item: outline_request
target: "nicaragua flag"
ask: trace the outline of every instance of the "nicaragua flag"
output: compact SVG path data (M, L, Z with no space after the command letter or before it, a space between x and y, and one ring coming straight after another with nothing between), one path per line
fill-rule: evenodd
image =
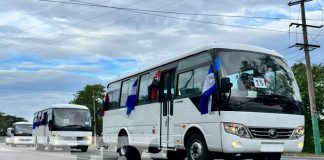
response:
M137 102L137 96L136 98L137 92L136 94L138 85L138 79L136 79L130 82L131 85L129 87L128 94L129 92L126 103L127 109L127 115L130 115L131 111L135 109L134 108Z
M200 99L200 101L199 105L201 114L206 114L211 110L212 94L212 93L216 91L217 87L215 81L214 73L214 69L212 65L210 65L207 76L206 77L203 88L202 95Z

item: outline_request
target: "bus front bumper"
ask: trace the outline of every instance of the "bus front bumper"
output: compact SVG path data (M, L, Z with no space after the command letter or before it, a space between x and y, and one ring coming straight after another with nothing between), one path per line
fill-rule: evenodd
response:
M85 138L81 140L67 140L63 138L64 139L60 138L52 138L51 141L51 145L59 147L68 146L87 146L91 145L92 141L92 138Z
M294 140L286 139L256 139L242 138L238 136L232 134L226 133L223 129L223 134L222 132L223 137L222 148L224 153L273 153L294 152L301 152L303 148L304 142L304 136Z
M15 137L13 138L12 139L12 144L19 145L33 145L34 143L33 139L31 138L33 137Z

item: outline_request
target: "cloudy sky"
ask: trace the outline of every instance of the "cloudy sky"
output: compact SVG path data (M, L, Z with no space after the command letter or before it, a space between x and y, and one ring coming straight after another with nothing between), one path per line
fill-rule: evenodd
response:
M302 41L300 33L302 28L288 27L291 22L300 22L300 13L299 6L288 7L288 0L278 0L274 1L264 0L129 0L84 0L83 2L93 3L110 6L152 10L219 15L223 16L184 15L178 14L155 13L145 14L109 8L44 2L37 0L0 0L0 110L0 112L21 116L31 121L33 112L55 103L67 103L72 99L75 92L82 89L86 84L107 84L109 80L137 69L174 56L192 48L198 47L207 43L220 41L245 43L264 47L278 51L286 57L290 65L303 60L303 52L295 48L288 49L289 45ZM308 24L322 25L324 0L319 0L306 3ZM319 29L310 29L309 41L314 44L324 45L324 33ZM324 63L324 49L320 48L311 53L313 63ZM251 17L268 17L268 19L262 18L245 18L240 16ZM75 0L57 0L67 2L79 2Z

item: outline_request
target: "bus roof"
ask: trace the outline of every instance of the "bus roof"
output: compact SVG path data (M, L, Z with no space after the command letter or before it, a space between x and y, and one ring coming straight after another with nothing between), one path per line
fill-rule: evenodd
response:
M19 124L26 124L31 125L33 123L27 122L18 122L14 123L14 125Z
M190 50L184 53L174 57L162 62L152 65L148 67L143 68L139 70L117 78L110 81L110 83L112 83L125 78L130 77L132 76L151 69L154 68L167 64L186 57L202 52L208 50L215 48L218 49L225 49L240 50L256 52L273 55L279 57L284 58L280 54L273 50L270 50L265 48L252 45L237 43L220 42L216 42L214 43L210 43L206 45L196 48Z
M53 105L49 108L68 108L83 109L88 109L86 106L73 104L57 104Z

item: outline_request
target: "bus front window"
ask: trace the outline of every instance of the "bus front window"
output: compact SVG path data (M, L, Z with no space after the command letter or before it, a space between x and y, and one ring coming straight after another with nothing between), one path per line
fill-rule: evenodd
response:
M231 83L233 83L232 92L229 103L223 107L223 110L239 111L260 112L294 114L302 114L301 99L297 83L291 70L282 58L266 54L260 53L228 50L220 53L220 56L222 68L222 76L230 78Z
M32 125L22 124L16 124L14 128L15 128L14 131L14 135L17 136L32 136Z
M57 130L78 131L79 130L87 131L91 131L91 120L89 111L84 109L67 109L63 108L61 109L54 109L53 115L54 123L54 128Z

